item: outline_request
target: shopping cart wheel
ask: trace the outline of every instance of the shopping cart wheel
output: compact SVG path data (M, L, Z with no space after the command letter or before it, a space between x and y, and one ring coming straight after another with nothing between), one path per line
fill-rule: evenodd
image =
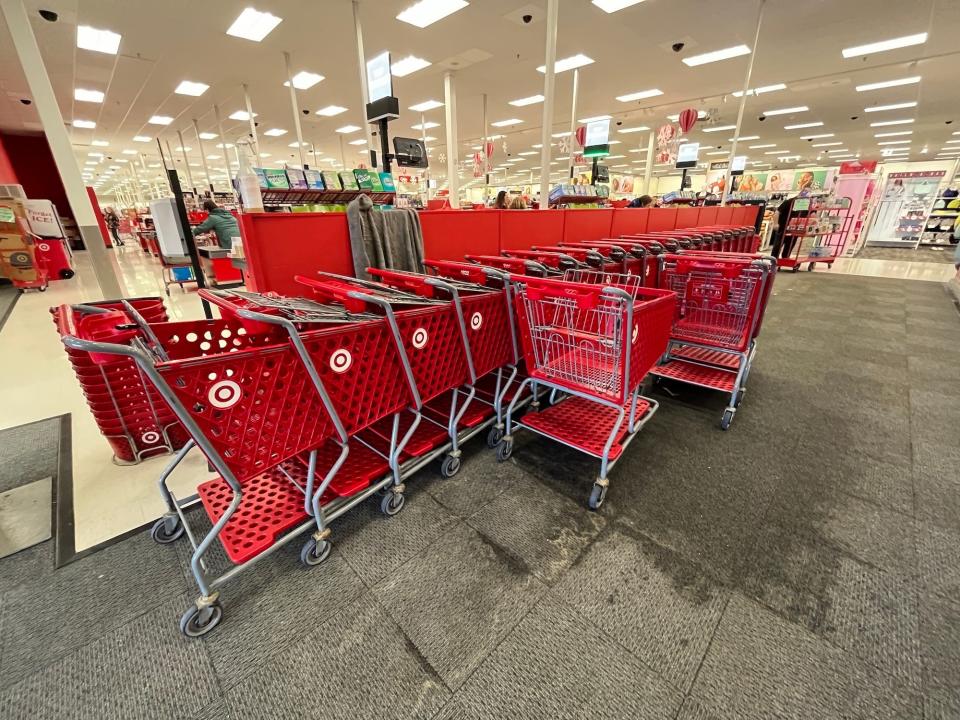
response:
M441 475L445 478L451 478L459 472L461 466L461 462L459 457L447 455L444 459L441 465Z
M815 263L810 263L807 268L807 271L813 271Z
M167 518L165 517L157 520L151 528L151 538L156 542L160 544L169 544L174 542L182 536L185 530L184 526L177 517L173 517L173 522L172 529L168 530L167 525Z
M591 510L598 510L603 503L606 496L608 487L606 484L602 485L596 482L595 482L592 489L588 503Z
M487 444L489 448L493 449L497 447L502 439L504 434L503 428L494 426L490 430L487 437Z
M317 542L314 538L310 538L303 546L300 553L300 559L303 564L309 567L315 566L321 564L329 556L332 546L330 542L325 540L318 546Z
M195 605L191 606L182 616L180 622L180 630L186 637L200 637L214 629L222 619L222 607L219 602L214 602L201 610Z
M498 444L496 452L496 457L499 462L503 462L509 459L512 454L513 444L513 440L505 438Z
M720 422L720 426L722 430L728 430L732 422L734 415L734 411L728 408L724 412Z
M400 512L404 505L405 501L405 497L402 493L390 492L382 498L380 506L383 513L388 516L393 516Z

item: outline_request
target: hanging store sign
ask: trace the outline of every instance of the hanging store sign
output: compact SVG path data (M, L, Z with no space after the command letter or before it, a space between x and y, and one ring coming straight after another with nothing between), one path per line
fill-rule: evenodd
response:
M368 102L372 103L386 97L392 96L392 82L390 56L390 52L385 52L367 61L366 66L368 90L369 95Z

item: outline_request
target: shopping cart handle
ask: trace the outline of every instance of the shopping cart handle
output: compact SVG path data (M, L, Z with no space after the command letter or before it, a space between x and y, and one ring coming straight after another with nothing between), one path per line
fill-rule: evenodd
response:
M579 283L548 279L532 278L525 276L512 276L511 278L514 282L523 283L526 287L526 295L529 300L537 301L549 299L558 299L571 300L576 303L578 309L587 310L596 307L601 294L595 286L590 286Z
M367 301L356 297L358 288L340 280L330 279L322 281L299 275L295 275L294 280L309 289L322 299L340 303L350 313L361 313L369 310Z
M434 270L437 274L446 276L452 278L466 281L481 285L485 284L490 275L480 266L472 264L449 261L440 261L425 259L423 262L424 267Z
M396 289L405 290L422 297L432 299L436 297L435 288L431 284L426 282L428 276L407 272L367 267L367 272L376 280Z

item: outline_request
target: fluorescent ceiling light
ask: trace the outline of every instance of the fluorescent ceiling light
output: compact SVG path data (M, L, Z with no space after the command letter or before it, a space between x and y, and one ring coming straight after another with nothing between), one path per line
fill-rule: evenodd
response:
M363 145L367 143L367 139L358 139L349 142L350 145Z
M310 143L304 142L300 142L294 141L287 146L293 148L302 147L308 147Z
M903 119L899 120L886 121L878 122L874 122L870 123L870 127L881 127L901 125L908 124L913 124L915 121L915 119Z
M96 127L96 123L93 121L78 119L72 122L73 127L84 129L91 129Z
M192 147L188 146L179 146L173 149L177 152L188 152L192 151Z
M760 136L752 135L750 136L740 136L736 138L730 138L729 141L732 142L735 140L739 142L755 140L760 138Z
M509 119L503 120L489 123L494 127L506 127L522 123L523 121L514 117Z
M801 135L800 139L805 140L822 139L826 138L835 137L835 133L821 133L823 134L818 134L802 136Z
M635 127L619 128L617 133L631 133L645 131L649 130L649 126L633 126Z
M599 115L581 119L577 120L580 123L586 124L592 122L611 119L611 115Z
M243 110L239 110L232 113L229 117L228 115L229 119L240 121L247 121L250 119L250 115L247 111ZM252 114L254 118L258 116L257 112Z
M307 90L326 78L322 75L305 71L301 71L292 77L294 89ZM290 81L286 81L282 84L286 87L290 87Z
M705 155L712 156L727 155L730 153L727 151L715 151L711 152L705 153Z
M91 142L92 146L101 147L107 147L109 146L109 142L100 140L95 140Z
M156 115L151 117L148 121L149 124L162 125L168 125L173 121L173 117Z
M780 151L768 151L763 154L767 155L789 155L791 151L778 150Z
M770 92L780 91L786 89L787 85L780 83L747 90L747 96L758 95ZM738 98L743 96L743 91L736 91L731 94Z
M870 91L919 83L921 80L921 76L914 76L895 80L872 83L856 86L856 91L861 92Z
M201 132L198 137L202 140L211 140L217 138L218 136L217 134L209 132Z
M108 30L97 29L89 26L78 26L77 31L77 47L79 48L113 55L117 54L119 45L121 39L121 35Z
M721 125L719 126L707 127L703 128L703 132L716 132L725 131L733 129L736 129L736 125Z
M539 155L540 153L536 151L530 150L532 151L524 151L517 154L520 156L528 156Z
M865 112L876 112L901 109L906 109L915 107L919 104L915 101L907 102L876 106L865 108Z
M619 102L630 102L654 97L663 95L662 91L658 89L651 89L647 90L641 91L615 97Z
M825 147L829 147L838 146L844 144L840 141L832 141L834 142L821 143L813 144L812 147L818 147L816 148Z
M334 105L330 105L316 111L315 114L326 117L331 117L342 113L347 111L347 108L340 106Z
M336 129L336 132L345 134L349 134L361 130L361 127L352 125L346 125Z
M809 107L805 106L795 106L797 107L792 107L773 110L763 112L763 116L773 116L790 114L809 111Z
M751 50L747 45L739 45L732 47L718 50L682 59L683 63L690 67L711 63L749 54Z
M420 28L424 28L468 6L467 0L421 0L397 15L396 19Z
M556 61L554 67L554 72L558 73L577 68L594 63L593 59L583 54L578 54L573 56ZM538 66L537 70L543 74L546 70L546 65Z
M944 142L946 143L944 144L953 144L960 143L960 140L949 140Z
M221 143L216 145L217 148L222 148L220 149L227 148L233 148L235 144L229 143Z
M269 153L261 152L260 155L260 157L270 157L273 156ZM236 163L231 162L231 165L236 165Z
M508 103L513 106L521 107L542 102L545 100L544 96L540 94L514 100Z
M425 101L409 107L410 111L423 112L438 108L443 107L444 103L430 99L432 100Z
M283 135L287 133L287 130L278 128L272 128L265 131L263 135L273 137L278 137Z
M553 138L560 138L569 136L571 134L568 130L563 132L555 133L551 134L552 139ZM538 146L534 146L532 147L536 147ZM553 145L552 143L551 146Z
M205 156L207 160L217 160L222 159L222 155L213 154L209 154Z
M850 58L912 46L922 44L927 41L927 33L918 33L920 34L911 35L844 49L842 51L843 58Z
M912 135L914 131L910 130L908 131L899 131L891 132L875 133L875 138L893 137L902 136Z
M643 0L592 0L592 4L593 4L602 10L608 13L612 13L643 2Z
M436 122L428 121L423 123L419 123L411 126L411 129L420 130L422 131L441 126Z
M139 152L138 151L131 149L124 149L123 151L122 149L122 154L127 155L135 155Z
M92 157L103 158L104 154L103 153L95 152L89 152L87 157Z
M138 142L144 143L151 142L152 138L148 136L137 135L132 138L133 141Z
M882 141L876 143L879 146L900 145L909 144L913 141L909 140L891 140L889 141Z
M268 12L260 12L251 7L246 7L227 30L225 34L258 42L262 41L282 20Z
M102 103L104 98L104 93L100 91L79 88L75 88L74 99L81 102Z
M201 96L209 87L207 84L183 80L177 87L174 92L177 94L192 96Z
M429 61L412 55L391 64L391 74L396 77L404 77L415 72L431 65Z
M841 154L850 153L849 149L845 148L838 148L826 151L828 155L829 154Z
M801 129L823 126L824 122L812 122L810 123L796 124L785 126L784 127L785 130Z
M679 122L679 114L674 114L672 115L668 115L666 118L672 122ZM708 115L706 111L698 110L698 119L702 120L703 119L707 118Z

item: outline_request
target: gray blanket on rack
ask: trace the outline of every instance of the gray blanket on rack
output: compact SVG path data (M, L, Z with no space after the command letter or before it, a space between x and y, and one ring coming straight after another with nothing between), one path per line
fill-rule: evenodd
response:
M416 211L411 209L400 209L380 210L374 208L372 200L367 195L360 195L347 206L347 216L355 273L358 278L371 279L366 271L367 267L422 272L423 240L421 227Z

